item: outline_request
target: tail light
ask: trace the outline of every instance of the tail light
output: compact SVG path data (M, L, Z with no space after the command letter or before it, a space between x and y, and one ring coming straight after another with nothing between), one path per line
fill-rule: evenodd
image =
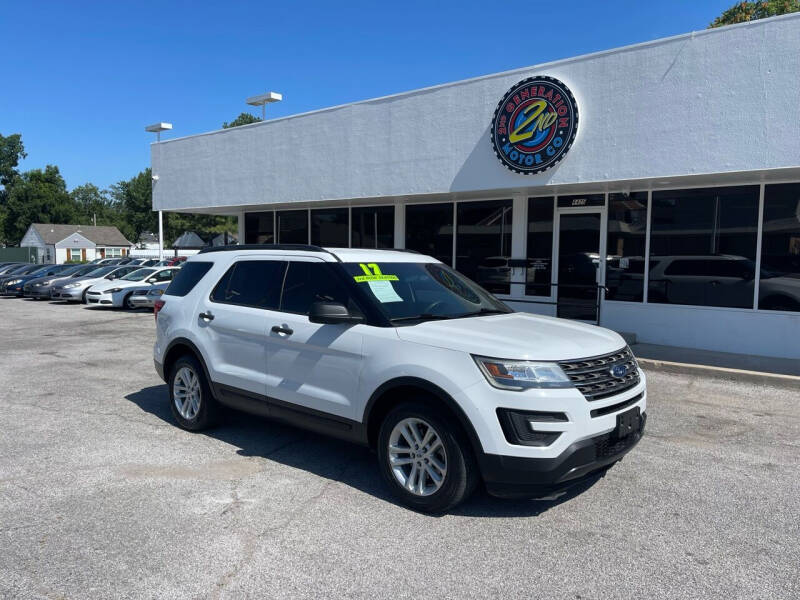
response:
M154 301L154 316L157 321L157 319L159 311L163 308L166 302L165 300L159 299Z

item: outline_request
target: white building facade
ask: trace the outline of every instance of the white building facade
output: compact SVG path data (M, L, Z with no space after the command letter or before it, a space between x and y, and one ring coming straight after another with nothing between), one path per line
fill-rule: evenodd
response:
M637 335L639 341L800 359L800 15L789 15L731 27L710 30L270 121L152 144L155 210L238 215L239 239L247 243L308 243L329 246L409 248L435 256L479 282L516 309L585 320Z

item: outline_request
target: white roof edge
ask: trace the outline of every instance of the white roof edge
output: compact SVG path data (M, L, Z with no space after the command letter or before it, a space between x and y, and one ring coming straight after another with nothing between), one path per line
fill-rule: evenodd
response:
M713 35L737 28L758 27L767 23L783 20L800 19L800 13L789 13L772 17L715 28L699 30L594 52L494 73L464 79L352 102L322 108L230 128L225 128L173 138L159 142L151 142L151 146L167 144L183 140L261 126L271 123L342 109L351 106L383 101L477 81L492 79L523 72L586 60L621 52L625 52L685 39L692 39L700 36Z

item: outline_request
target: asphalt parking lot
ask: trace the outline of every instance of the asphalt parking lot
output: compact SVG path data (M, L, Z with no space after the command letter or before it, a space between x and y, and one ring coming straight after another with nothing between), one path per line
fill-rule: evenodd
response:
M650 372L648 433L638 447L598 482L556 499L502 501L481 493L451 514L431 518L392 504L382 488L372 455L366 450L251 417L231 415L223 426L204 434L185 433L171 424L166 387L153 371L151 352L154 330L152 313L136 313L0 298L0 598L338 598L797 598L800 594L800 391Z

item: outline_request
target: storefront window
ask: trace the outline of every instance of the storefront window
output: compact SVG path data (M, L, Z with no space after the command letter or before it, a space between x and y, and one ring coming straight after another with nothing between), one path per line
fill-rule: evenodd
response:
M322 246L345 248L349 246L349 212L348 208L333 208L327 209L311 210L311 244Z
M542 198L529 198L528 203L527 263L526 276L526 295L533 296L551 296L553 232L554 198L549 196Z
M291 211L280 211L276 213L278 234L278 242L282 244L309 244L308 211L304 210L293 210Z
M245 238L244 243L249 244L270 244L275 243L274 226L274 214L271 210L264 212L254 212L245 214Z
M644 293L645 250L647 223L647 192L635 192L630 194L616 193L609 194L608 205L608 227L606 273L607 300L642 302Z
M355 248L394 248L394 206L379 206L377 207L359 207L351 209L351 245Z
M511 256L512 202L508 200L473 202L460 202L457 207L456 269L492 293L506 294L510 293L510 283L511 269L508 262Z
M439 203L437 204L414 204L406 206L406 248L434 257L446 264L453 265L453 203Z
M761 266L758 308L768 310L778 310L800 312L800 184L765 185L762 244L761 249Z
M759 187L754 186L652 192L651 245L648 302L658 303L747 308L753 308Z

